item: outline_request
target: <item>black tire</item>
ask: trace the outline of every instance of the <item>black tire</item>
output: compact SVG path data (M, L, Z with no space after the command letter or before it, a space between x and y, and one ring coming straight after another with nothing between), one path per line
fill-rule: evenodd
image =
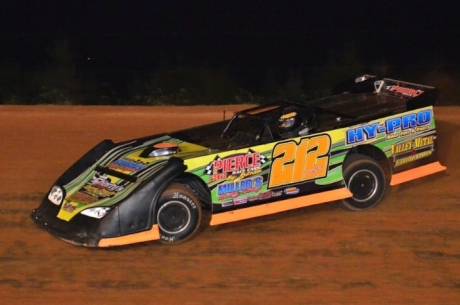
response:
M379 164L373 159L367 156L359 154L354 154L347 158L344 167L343 175L346 185L353 194L353 197L341 200L341 206L346 209L356 211L368 209L377 205L381 200L385 192L386 186L386 178L384 172Z
M179 243L191 238L198 228L200 224L202 215L202 209L199 201L194 192L182 184L177 183L173 183L167 187L160 197L156 210L155 217L157 225L158 223L160 234L160 240L164 243Z

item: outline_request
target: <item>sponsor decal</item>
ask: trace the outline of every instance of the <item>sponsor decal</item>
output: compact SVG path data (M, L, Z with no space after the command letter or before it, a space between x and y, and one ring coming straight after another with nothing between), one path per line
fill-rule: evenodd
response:
M244 198L234 198L233 201L234 205L238 205L247 203L248 200L247 197L242 197Z
M391 149L395 164L395 167L430 156L431 156L434 150L434 144L435 136L431 135L429 136L416 138L416 139L402 143L396 144L391 146Z
M395 167L403 165L420 159L431 156L433 151L429 150L431 151L426 151L418 153L416 153L413 155L396 160Z
M111 182L111 179L105 175L95 174L79 191L69 196L68 200L74 202L80 203L86 205L107 198L111 198L121 191L125 189L125 185L121 185Z
M382 122L376 122L364 125L347 130L345 139L347 145L353 145L370 140L377 139L378 135L384 133L387 140L421 132L431 129L430 124L433 118L433 114L431 108L417 112L411 113L401 116L388 119Z
M292 195L297 194L299 193L299 189L295 187L288 187L290 188L286 188L284 191L285 194L288 195Z
M272 197L272 195L270 191L266 191L266 192L261 193L258 195L258 199L260 200L264 199L268 199Z
M223 201L222 203L222 207L226 207L234 205L233 204L233 200L226 200L228 201Z
M257 176L258 177L249 178L241 180L234 181L227 183L220 184L217 189L217 193L219 200L238 197L238 195L252 192L256 192L262 187L263 183L263 177Z
M110 178L105 175L101 175L97 174L96 175L92 177L89 183L89 185L91 185L95 187L105 189L109 191L115 192L115 193L123 190L124 186L113 183L112 183Z
M242 179L249 176L260 174L262 171L261 166L267 161L265 155L250 150L246 153L233 155L224 158L216 157L205 169L205 174L210 176L210 181L227 180L236 180L237 178Z
M301 138L299 143L293 140L279 143L275 146L272 152L272 163L270 171L268 187L270 188L313 180L319 178L326 177L330 158L329 154L331 146L331 140L329 135L325 134L309 138Z
M391 92L397 94L403 95L403 96L412 98L417 96L425 92L419 89L415 89L404 87L399 86L395 85L391 85L393 86L387 86L386 89Z
M111 169L124 171L132 173L135 173L145 168L147 166L146 165L132 160L120 159L117 160L107 165L107 167Z
M410 151L418 149L429 146L433 146L435 137L433 135L429 135L431 136L422 137L414 139L414 140L398 144L392 145L391 148L392 154L395 155L409 151Z
M87 194L82 192L77 192L73 194L67 199L70 201L79 203L87 205L85 204L88 204L93 203L99 200L98 198Z
M65 211L69 212L73 212L76 208L76 206L74 206L71 204L67 202L65 202L62 208Z
M274 197L278 197L282 195L283 193L283 191L281 190L277 191L271 191L271 195Z
M173 197L173 198L177 199L181 199L186 201L191 205L193 209L197 209L197 207L196 205L191 198L178 192L174 192Z
M88 184L83 187L83 188L86 192L98 196L96 197L105 198L114 196L117 192L106 190L108 189L98 187Z

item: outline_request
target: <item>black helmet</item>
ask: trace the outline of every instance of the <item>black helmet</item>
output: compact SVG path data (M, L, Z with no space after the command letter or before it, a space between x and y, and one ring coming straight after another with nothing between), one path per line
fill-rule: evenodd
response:
M296 130L302 123L302 119L301 115L294 111L282 115L279 119L278 122L278 128L280 135L284 136Z

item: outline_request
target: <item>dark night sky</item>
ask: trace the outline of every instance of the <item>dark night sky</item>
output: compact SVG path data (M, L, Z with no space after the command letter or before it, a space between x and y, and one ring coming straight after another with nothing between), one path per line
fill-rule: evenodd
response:
M4 0L0 5L0 30L2 41L0 52L3 61L15 62L25 69L33 69L46 59L46 50L55 40L64 39L69 42L77 64L91 56L95 65L102 69L129 70L153 70L163 63L187 65L210 64L223 64L234 69L283 69L295 67L305 69L325 61L331 52L340 52L352 47L362 59L369 63L382 61L406 65L427 64L436 59L456 70L460 70L458 39L460 33L459 10L452 1L432 1L430 5L420 1L333 1L329 0L315 1L249 1L226 0L202 1L198 0L102 1L38 1Z

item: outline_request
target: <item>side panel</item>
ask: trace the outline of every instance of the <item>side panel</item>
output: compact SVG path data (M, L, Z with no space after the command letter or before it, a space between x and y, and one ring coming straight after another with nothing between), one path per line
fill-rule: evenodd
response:
M279 211L350 197L349 191L333 192L345 188L342 172L342 164L347 154L360 145L373 145L381 150L387 157L394 174L403 173L437 161L436 148L436 131L433 110L431 106L375 120L354 126L247 148L222 152L202 157L184 160L189 172L201 177L211 191L214 219L219 218L217 214L226 213L225 222L232 217L236 220L268 214ZM311 196L315 194L323 194L324 196ZM416 173L413 179L418 178ZM248 209L243 213L242 209Z
M352 196L347 190L328 196L326 192L337 190L345 188L342 175L341 165L346 154L343 148L344 130L335 130L330 132L310 135L236 150L232 150L206 156L184 160L189 172L200 177L207 185L211 192L211 197L213 205L213 214L217 214L267 205L275 202L284 206L273 208L272 204L269 210L253 209L245 216L252 217L308 205L344 198ZM303 196L316 194L322 192L324 196L310 200L303 198ZM296 203L286 201L299 198Z
M429 106L395 115L348 128L345 131L346 135L345 146L351 148L365 144L371 144L383 151L387 158L392 170L393 176L415 168L438 162L437 149L437 138L433 107ZM414 179L420 177L414 174Z

